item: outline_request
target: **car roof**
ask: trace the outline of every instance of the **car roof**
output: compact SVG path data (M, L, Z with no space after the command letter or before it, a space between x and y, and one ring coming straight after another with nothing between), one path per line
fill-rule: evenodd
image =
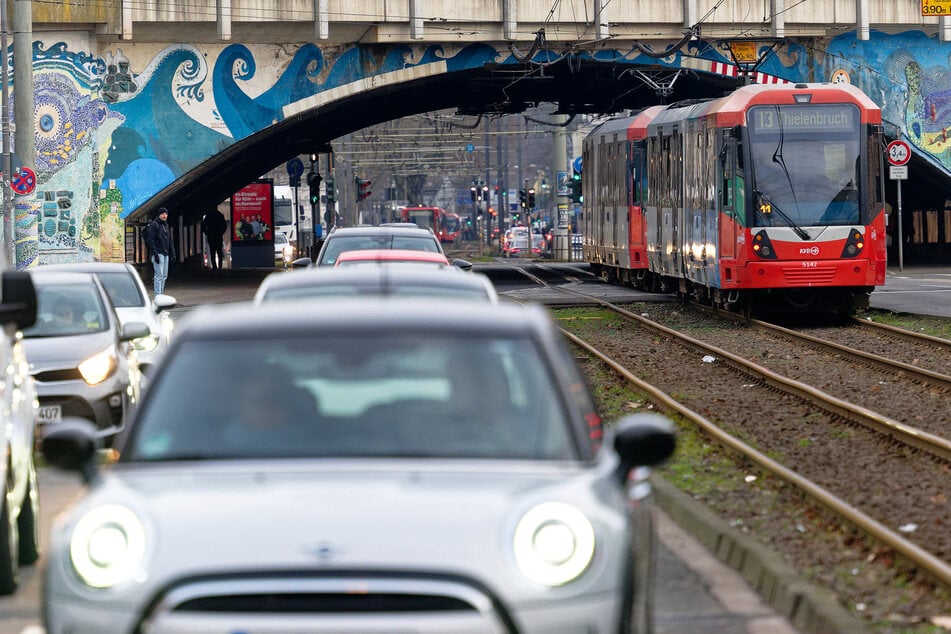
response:
M45 264L30 270L71 271L89 273L116 272L120 271L129 273L130 265L126 263L114 262L91 262L77 262L63 263Z
M393 260L400 261L426 262L448 264L448 259L442 253L404 249L360 249L343 252L337 256L336 264L348 261L389 261Z
M419 236L435 236L431 230L416 226L412 226L404 224L396 225L391 224L389 225L360 226L352 227L335 227L331 232L328 237L335 235L396 235Z
M462 302L437 298L396 298L360 297L321 302L277 302L251 306L244 302L203 306L187 314L176 331L176 341L194 338L207 339L258 338L272 336L288 337L307 332L311 336L322 336L327 333L366 332L378 333L382 330L428 334L439 333L463 337L468 335L531 336L547 340L560 336L546 310L537 304Z
M334 286L349 286L376 289L384 293L386 288L403 284L424 285L469 289L477 293L484 292L491 303L499 301L496 291L488 277L482 274L466 272L456 267L448 266L435 267L426 263L409 263L393 264L381 263L380 266L362 267L320 267L271 273L263 280L254 297L254 302L262 302L269 292L286 289L316 287L321 285Z
M72 271L64 269L57 269L42 267L40 267L26 269L34 281L43 284L66 284L89 283L99 285L97 279L93 273L85 271Z

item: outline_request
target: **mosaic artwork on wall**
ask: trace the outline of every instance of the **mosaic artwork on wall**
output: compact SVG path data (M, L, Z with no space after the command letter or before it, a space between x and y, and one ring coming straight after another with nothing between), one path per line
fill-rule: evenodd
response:
M951 45L917 31L893 35L872 31L868 41L857 40L853 32L840 35L831 41L824 56L816 56L817 76L823 81L847 81L859 87L883 108L883 119L892 125L911 143L922 151L917 153L951 175L951 49Z
M224 44L203 46L130 44L97 52L71 50L65 42L35 42L33 47L38 186L34 195L17 200L17 266L68 260L125 260L125 218L164 187L236 142L282 120L284 106L369 76L442 61L449 73L489 63L517 63L512 53L486 44L332 48L324 50L311 43L298 46ZM771 54L758 70L770 82L830 81L835 76L857 84L885 107L885 115L936 161L951 171L951 153L948 142L951 108L948 46L914 33L889 36L875 33L873 41L856 43L853 34L838 36L822 56L793 41ZM664 56L639 48L597 51L593 59L686 68L697 73L736 74L736 70L718 49L700 40L687 43L683 49ZM555 58L556 52L540 49L533 58L542 62Z

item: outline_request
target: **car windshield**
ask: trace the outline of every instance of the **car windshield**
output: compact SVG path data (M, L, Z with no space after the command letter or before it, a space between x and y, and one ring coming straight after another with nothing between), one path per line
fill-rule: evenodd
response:
M116 308L135 307L142 307L146 305L146 300L140 291L137 281L128 272L98 272L97 275L112 303Z
M323 255L320 264L325 265L331 265L335 263L339 255L345 251L375 249L404 249L440 253L440 248L434 236L404 236L383 234L382 235L346 236L333 236L329 238Z
M101 299L98 288L91 284L72 284L62 284L36 285L37 301L37 319L33 326L22 330L25 338L79 335L106 330L109 323L105 312L106 308Z
M183 343L150 388L150 397L144 404L121 453L121 461L314 457L495 458L538 460L574 459L580 453L570 433L559 394L535 343L530 339L468 337L464 340L437 334L416 335L387 331L341 336L316 330L312 335L262 338L249 341L221 340Z

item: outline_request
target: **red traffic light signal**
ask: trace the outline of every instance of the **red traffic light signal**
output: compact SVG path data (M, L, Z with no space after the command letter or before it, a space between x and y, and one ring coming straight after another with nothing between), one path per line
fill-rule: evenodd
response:
M373 181L361 179L355 176L355 183L357 187L357 192L356 201L359 202L365 199L371 195L370 187Z

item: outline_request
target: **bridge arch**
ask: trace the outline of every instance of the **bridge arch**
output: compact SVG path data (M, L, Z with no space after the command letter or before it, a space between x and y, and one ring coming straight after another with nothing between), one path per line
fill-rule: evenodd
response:
M659 97L654 88L637 75L623 72L630 66L589 61L579 61L569 72L567 61L547 68L548 76L520 84L511 78L533 72L529 66L488 67L431 73L413 78L397 77L387 81L372 77L358 82L359 86L345 85L331 95L318 95L286 108L286 118L240 140L183 175L157 193L128 216L129 221L143 221L159 206L165 206L194 223L206 209L224 200L240 187L294 157L309 154L330 145L334 139L377 124L419 113L448 109L471 114L514 114L541 103L557 103L567 113L617 111L639 108L658 103L659 98L670 101L720 96L743 82L738 78L708 72L706 78L695 72L676 83L665 97ZM673 76L668 68L654 66L641 69L641 73L658 74L668 79Z

